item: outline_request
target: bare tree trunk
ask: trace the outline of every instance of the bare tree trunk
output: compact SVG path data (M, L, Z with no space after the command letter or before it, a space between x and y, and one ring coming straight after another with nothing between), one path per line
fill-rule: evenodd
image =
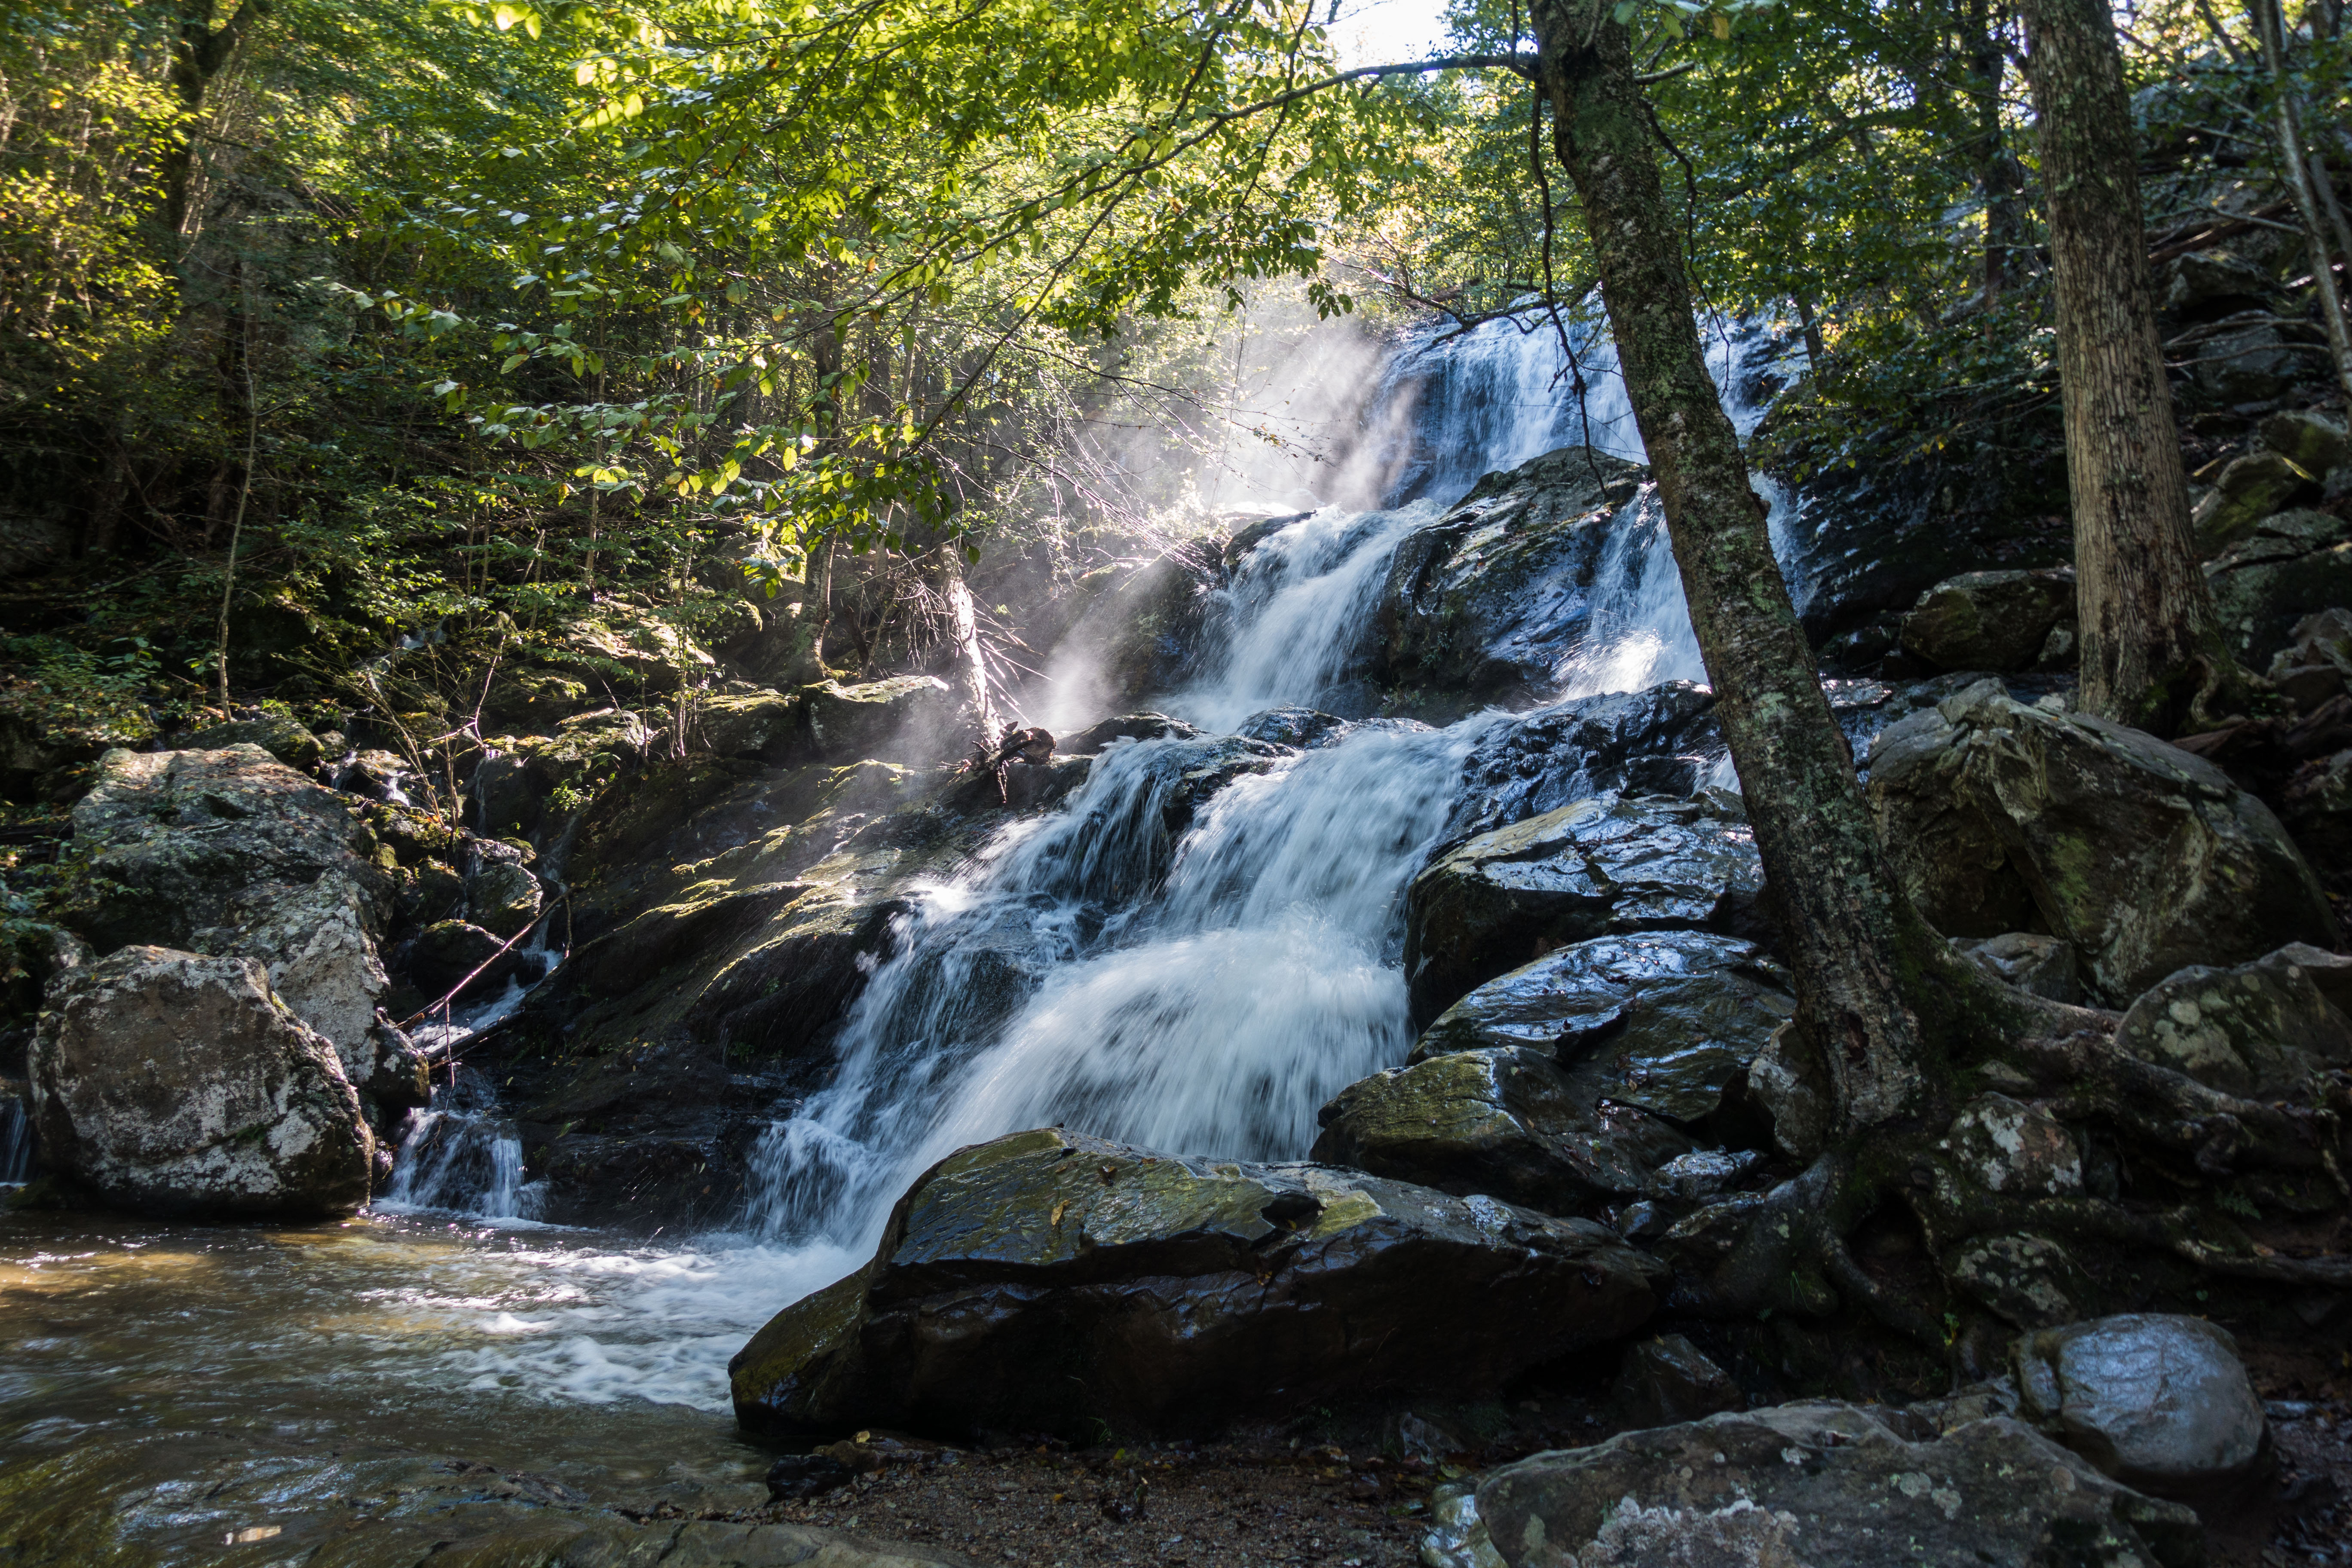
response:
M1949 1056L1985 984L1921 919L1893 877L1770 546L1766 512L1705 361L1682 252L1682 224L1662 190L1649 112L1635 78L1624 26L1612 19L1608 0L1538 0L1533 13L1542 54L1541 86L1555 108L1555 146L1580 196L1627 389L1665 510L1678 567L1769 880L1782 907L1802 1026L1833 1077L1842 1132L1932 1114L1950 1098Z
M2347 410L2352 412L2352 332L2348 332L2342 296L2336 279L2322 202L2314 180L2293 82L2286 70L2284 21L2277 0L2250 0L2250 7L2274 97L2274 122L2282 161L2304 230L2311 258L2314 288L2326 332L2335 372L2347 400Z
M992 702L977 626L975 605L957 561L954 544L939 546L940 588L950 610L950 634L954 648L952 679L971 726L974 729L980 748L984 752L995 746L1001 727Z
M2051 240L2055 321L2075 549L2083 706L2113 720L2167 734L2210 721L2238 691L2238 673L2223 646L2191 534L2186 482L2148 275L2135 138L2112 21L2103 0L2021 0Z
M1973 0L1955 12L1955 24L1966 30L1965 47L1969 74L1963 89L1975 123L1970 153L1986 213L1982 256L1983 299L1988 306L1995 302L2011 283L2011 260L2023 244L2024 224L2021 207L2022 171L2009 146L2002 121L2002 101L2007 54L1985 0Z

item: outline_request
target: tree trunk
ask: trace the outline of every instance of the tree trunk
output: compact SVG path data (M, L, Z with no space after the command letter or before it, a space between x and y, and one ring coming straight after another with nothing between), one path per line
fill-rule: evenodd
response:
M934 552L938 562L939 587L947 602L953 650L952 680L982 752L991 751L998 740L1000 728L992 702L978 632L975 605L957 558L955 544L940 545Z
M1918 915L1892 876L1769 542L1766 507L1752 489L1744 455L1706 363L1681 248L1683 225L1663 193L1651 126L1622 25L1610 18L1606 0L1539 0L1533 12L1542 56L1541 85L1556 110L1555 146L1580 196L1625 383L1669 524L1675 558L1768 879L1778 897L1797 987L1800 1022L1833 1079L1842 1132L1933 1114L1949 1099L1949 1058L1987 985Z
M1968 73L1963 88L1975 124L1970 153L1985 209L1982 262L1983 299L1990 307L2010 286L2012 258L2023 247L2024 227L2021 199L2023 174L2008 143L2002 121L2002 101L2007 54L1987 5L1979 0L1957 10L1954 23L1965 31Z
M2147 269L2135 138L2112 22L2103 0L2022 0L2030 52L2026 66L2035 108L2051 244L2056 331L2075 550L2083 707L2113 720L2167 734L2212 717L2239 679L2224 647L2190 532L2186 482Z
M2283 164L2305 233L2313 268L2313 282L2330 349L2331 360L2348 410L2352 412L2352 335L2347 327L2325 223L2326 215L2313 175L2311 156L2307 156L2294 83L2286 69L2284 23L2277 0L2253 0L2250 7L2259 37L2262 55L2274 93L2274 124Z
M196 116L201 112L209 83L227 64L244 30L255 16L268 14L262 0L248 0L216 31L211 26L215 0L180 0L180 30L173 44L167 76L189 122L164 150L161 171L164 195L164 224L174 236L184 231L187 221L187 200L193 168Z

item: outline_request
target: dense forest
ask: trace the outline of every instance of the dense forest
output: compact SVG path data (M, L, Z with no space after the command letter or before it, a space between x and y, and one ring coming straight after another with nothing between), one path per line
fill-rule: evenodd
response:
M1328 1481L1355 1563L1881 1563L1882 1505L1934 1563L2350 1562L2352 957L2352 47L2335 0L1450 0L1426 30L1344 0L10 0L0 57L0 1314L36 1300L45 1257L214 1247L212 1222L377 1228L350 1279L440 1279L415 1226L552 1226L701 1282L632 1320L681 1359L576 1354L561 1378L472 1345L466 1389L734 1414L685 1491L516 1477L590 1428L517 1437L465 1539L486 1563L694 1547L714 1562L799 1562L887 1498L907 1556L841 1537L841 1561L1133 1561L1153 1493L1206 1563L1319 1559L1342 1526L1232 1523ZM248 1438L309 1488L299 1507L163 1524L101 1505L247 1463L0 1430L0 1497L62 1499L1 1542L26 1562L153 1561L316 1533L354 1476L256 1414ZM302 1561L405 1562L446 1542L391 1502ZM1032 1489L1086 1506L1062 1545L986 1511Z

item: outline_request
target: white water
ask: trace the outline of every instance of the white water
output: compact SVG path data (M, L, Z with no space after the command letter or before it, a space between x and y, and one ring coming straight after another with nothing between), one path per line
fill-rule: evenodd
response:
M1366 723L1305 754L1276 754L1216 793L1176 841L1159 825L1181 776L1235 742L1169 740L1114 743L1060 811L1011 826L952 879L917 892L898 956L879 967L842 1027L833 1082L764 1136L754 1155L759 1191L740 1234L683 1250L551 1247L534 1257L563 1282L527 1313L485 1309L489 1342L455 1367L474 1386L590 1401L631 1397L725 1408L724 1362L774 1310L863 1264L891 1205L920 1170L960 1144L1055 1121L1153 1148L1229 1158L1299 1159L1312 1142L1317 1108L1346 1084L1403 1058L1412 1045L1400 963L1402 889L1447 822L1465 757L1492 715L1438 730ZM1575 402L1555 380L1556 341L1496 323L1445 347L1408 349L1393 362L1373 413L1395 428L1399 399L1412 400L1420 450L1396 458L1397 484L1425 499L1364 514L1325 508L1260 545L1228 590L1223 655L1208 676L1161 706L1216 734L1270 707L1310 703L1347 680L1395 546L1476 478L1579 438ZM1620 526L1601 565L1591 632L1555 672L1567 696L1639 689L1666 679L1704 679L1660 516L1648 499ZM490 1148L439 1159L428 1128L404 1158L402 1195L411 1204L524 1216L529 1194L499 1164L496 1121L474 1110ZM1640 457L1606 345L1583 357L1594 445ZM476 1196L460 1197L459 1168L475 1171Z

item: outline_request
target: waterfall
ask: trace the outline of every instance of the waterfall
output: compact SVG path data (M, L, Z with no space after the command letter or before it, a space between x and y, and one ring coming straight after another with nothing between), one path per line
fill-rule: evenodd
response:
M435 1086L428 1106L412 1113L396 1160L391 1189L375 1205L391 1212L435 1211L463 1214L485 1219L528 1220L536 1218L539 1193L523 1180L522 1145L514 1122L498 1114L495 1091L485 1078L469 1068L459 1068L449 1083Z
M1221 737L1115 742L1058 813L1007 827L989 849L947 880L916 891L898 942L844 1021L833 1081L766 1132L753 1153L756 1234L852 1257L871 1244L891 1205L920 1170L960 1145L1047 1122L1189 1155L1281 1160L1305 1155L1319 1106L1348 1083L1404 1058L1412 1041L1400 965L1403 888L1444 832L1466 757L1493 714L1438 731L1390 721L1356 724L1304 753L1234 738L1253 713L1327 700L1348 687L1395 549L1482 475L1581 438L1633 458L1642 456L1608 344L1580 343L1584 408L1556 382L1563 362L1556 337L1496 321L1445 342L1427 334L1395 356L1369 417L1389 424L1400 400L1413 401L1415 436L1387 510L1321 510L1260 542L1223 591L1203 677L1160 706ZM1657 499L1647 489L1620 513L1598 568L1592 631L1555 673L1567 697L1705 677ZM1187 821L1180 794L1205 772L1230 776ZM1727 384L1739 367L1727 339L1718 369Z
M19 1184L28 1180L34 1149L33 1131L22 1100L12 1094L0 1099L0 1184Z
M1183 774L1234 743L1163 739L1114 744L1063 813L1023 831L954 882L928 891L905 932L905 950L878 972L844 1025L838 1076L794 1118L772 1127L754 1156L764 1193L755 1223L767 1235L866 1242L913 1174L954 1147L1020 1128L1063 1121L1098 1134L1192 1153L1256 1159L1298 1159L1312 1141L1316 1109L1348 1083L1402 1058L1412 1044L1400 959L1402 887L1444 830L1465 757L1481 725L1442 731L1368 725L1304 755L1248 756L1264 769L1226 784L1171 847L1160 823Z
M896 940L840 1025L826 1085L766 1128L751 1152L751 1194L737 1234L593 1259L600 1286L526 1317L465 1365L476 1384L556 1393L568 1399L654 1398L726 1408L725 1362L774 1310L864 1265L892 1205L925 1167L959 1145L1052 1122L1173 1152L1237 1159L1300 1159L1311 1144L1318 1107L1351 1081L1405 1058L1412 1040L1401 968L1403 889L1458 815L1465 761L1500 715L1475 715L1444 730L1380 719L1339 726L1303 751L1251 738L1251 716L1291 704L1346 708L1394 552L1480 477L1582 437L1553 336L1495 323L1442 344L1424 332L1398 351L1367 404L1363 442L1395 441L1361 459L1347 484L1372 510L1324 507L1259 542L1221 591L1197 681L1158 704L1209 733L1111 743L1053 812L1008 821L982 852L938 881L908 889ZM1634 689L1701 672L1658 506L1648 494L1622 509L1596 572L1590 634L1554 673L1565 694ZM530 1190L502 1173L495 1104L437 1098L403 1147L399 1202L527 1213ZM1580 344L1591 436L1606 450L1640 457L1606 346ZM1075 659L1064 688L1038 692L1033 713L1064 699L1077 724L1105 716ZM1754 342L1720 357L1723 380L1738 385L1753 367ZM1296 511L1297 470L1282 469L1269 495Z

